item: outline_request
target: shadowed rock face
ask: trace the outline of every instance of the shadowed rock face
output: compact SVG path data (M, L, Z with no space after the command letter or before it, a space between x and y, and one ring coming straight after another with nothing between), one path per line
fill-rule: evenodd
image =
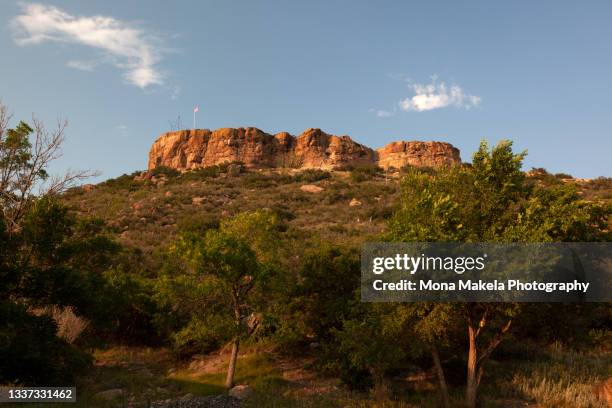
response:
M274 135L268 134L256 128L223 128L212 131L205 129L185 130L166 133L160 136L152 145L149 155L148 169L152 169L159 166L165 166L181 170L202 167L236 161L243 162L247 167L256 168L282 167L293 168L314 168L329 169L346 165L378 165L385 168L390 167L399 168L407 164L415 166L429 166L434 167L461 163L458 149L447 143L437 142L394 142L376 151L353 141L350 137L329 135L319 129L308 129L296 138L285 131Z

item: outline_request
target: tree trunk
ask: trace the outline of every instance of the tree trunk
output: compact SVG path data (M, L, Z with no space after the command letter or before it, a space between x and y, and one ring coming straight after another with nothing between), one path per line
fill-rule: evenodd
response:
M372 376L374 382L374 386L372 391L373 395L376 400L384 400L388 398L388 391L387 383L385 379L383 371L375 370L370 369L370 373Z
M225 386L228 389L232 388L234 384L234 377L239 348L240 340L238 336L233 340L231 355L229 363Z
M469 325L468 324L469 346L467 368L466 397L466 406L469 408L475 408L477 399L478 378L477 371L477 360L476 329Z
M438 351L437 347L435 343L431 343L431 352L434 363L435 368L439 383L439 389L441 397L442 407L445 408L449 408L450 406L448 390L445 378Z

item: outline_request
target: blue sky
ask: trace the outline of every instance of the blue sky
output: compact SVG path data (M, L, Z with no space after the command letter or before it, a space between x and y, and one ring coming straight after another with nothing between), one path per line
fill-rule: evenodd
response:
M149 145L180 116L184 127L192 127L192 108L199 104L198 128L254 126L270 133L286 130L295 135L312 126L334 134L347 134L370 147L380 147L393 140L446 140L461 149L463 160L468 160L482 138L495 142L506 137L514 141L517 150L528 149L527 167L544 167L553 172L568 172L579 177L612 176L612 1L415 2L399 1L231 1L155 2L55 1L43 3L2 1L0 5L0 99L9 106L16 119L29 118L33 112L50 125L59 117L70 120L63 154L55 169L94 169L102 171L102 179L145 168Z

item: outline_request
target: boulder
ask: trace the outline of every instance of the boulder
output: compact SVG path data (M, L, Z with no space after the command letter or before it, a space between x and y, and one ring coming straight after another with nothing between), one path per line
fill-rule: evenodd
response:
M237 399L240 400L246 399L250 397L254 394L254 391L252 387L248 385L237 385L235 386L229 390L228 394L229 396Z
M205 201L205 197L193 197L192 200L192 204L195 205L200 205Z
M300 190L305 192L312 193L319 193L324 190L323 188L316 185L308 184L306 185L302 185L300 188Z
M350 207L361 206L362 204L363 203L355 198L353 198L349 203L349 205Z

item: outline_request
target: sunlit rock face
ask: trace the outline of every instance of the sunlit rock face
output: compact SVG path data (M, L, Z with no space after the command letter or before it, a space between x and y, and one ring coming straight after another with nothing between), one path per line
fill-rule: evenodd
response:
M461 163L460 151L449 143L430 141L426 142L418 141L396 141L388 144L382 148L377 149L379 166L385 168L393 167L398 169L408 165L416 167L430 167L453 166Z
M406 165L421 167L434 167L455 165L461 163L459 150L447 143L439 142L393 142L376 151L354 141L348 136L337 136L328 134L318 129L311 128L296 137L284 132L272 135L255 128L223 128L212 131L205 129L184 130L162 134L152 145L149 155L148 169L163 166L183 170L233 162L241 162L248 168L269 168L274 167L331 169L344 166L378 165L384 168L392 167L400 168Z

